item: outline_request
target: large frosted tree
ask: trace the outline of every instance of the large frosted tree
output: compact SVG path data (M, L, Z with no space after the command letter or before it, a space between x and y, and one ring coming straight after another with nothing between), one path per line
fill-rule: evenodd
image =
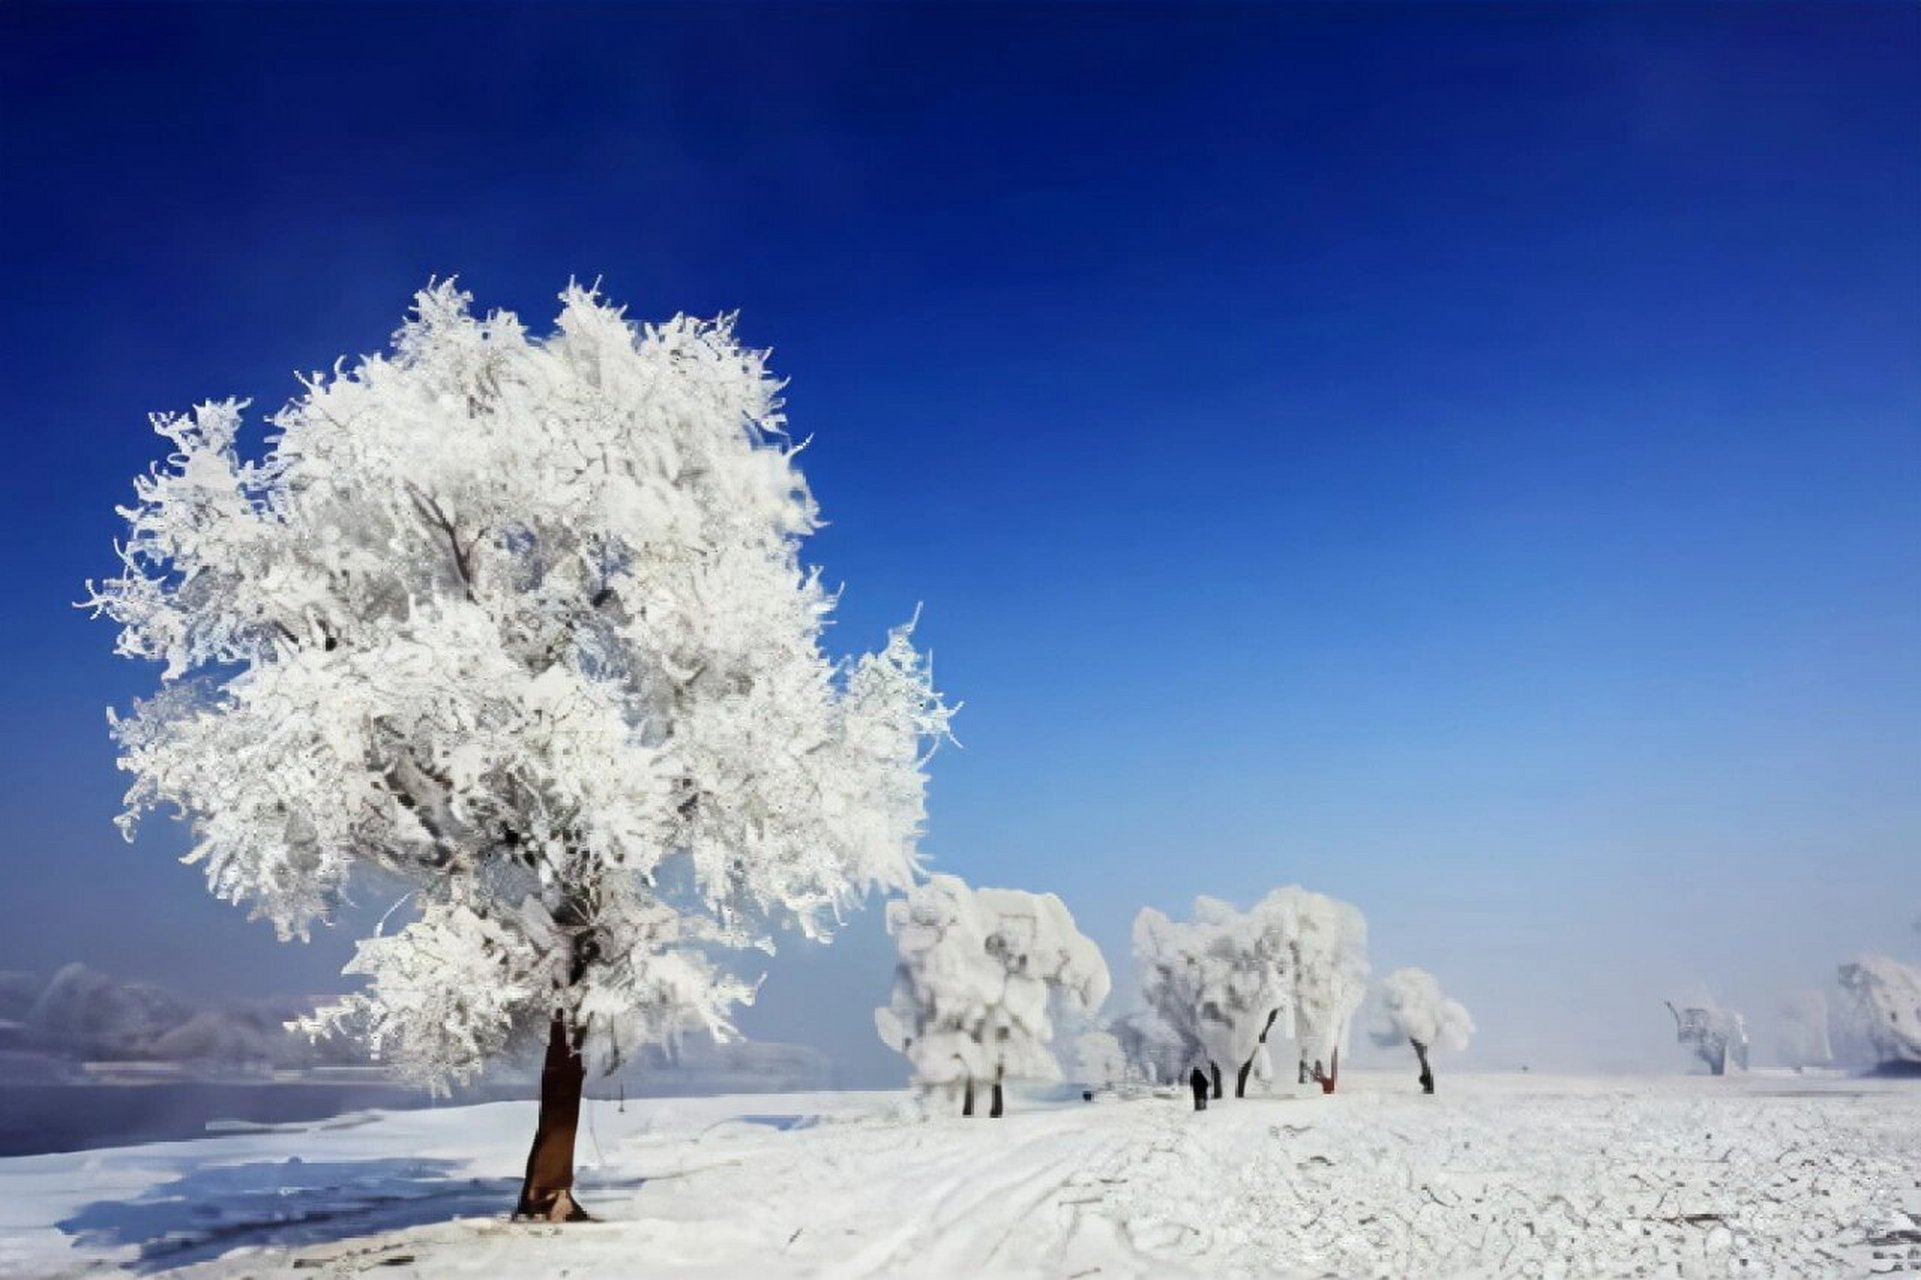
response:
M948 717L903 626L879 652L843 664L818 643L835 600L798 555L818 519L761 352L741 347L728 320L637 326L587 289L567 289L554 335L534 338L511 313L478 314L450 282L421 291L390 352L310 377L258 448L242 446L243 401L154 419L171 456L136 485L118 576L93 587L92 605L120 625L118 652L162 664L161 691L112 723L133 782L123 823L165 805L191 823L192 853L212 889L294 937L332 919L354 881L404 889L411 922L363 941L349 969L367 984L311 1021L309 1030L364 1033L380 1058L432 1084L468 1078L492 1057L545 1043L540 1115L518 1207L523 1214L573 1218L573 1140L585 1072L695 1028L726 1035L730 1009L753 989L714 965L715 949L767 945L778 926L820 937L872 888L909 884L923 815L924 759Z
M1295 885L1272 891L1244 913L1218 898L1197 897L1191 921L1174 921L1152 907L1136 917L1133 940L1143 1001L1169 1033L1178 1053L1152 1052L1185 1060L1180 1073L1198 1065L1211 1077L1213 1097L1222 1097L1224 1069L1236 1069L1236 1096L1244 1096L1248 1079L1270 1056L1269 1044L1276 1036L1296 1042L1304 1084L1312 1061L1314 1078L1330 1093L1338 1080L1339 1056L1349 1038L1353 1016L1367 994L1366 922L1354 906Z
M1213 1097L1222 1097L1224 1070L1236 1072L1236 1096L1242 1096L1272 1027L1290 1006L1287 921L1276 915L1240 912L1223 900L1202 896L1195 900L1192 920L1176 922L1152 907L1141 910L1133 927L1133 945L1143 1001L1176 1036L1188 1061L1179 1071L1201 1066L1211 1078Z

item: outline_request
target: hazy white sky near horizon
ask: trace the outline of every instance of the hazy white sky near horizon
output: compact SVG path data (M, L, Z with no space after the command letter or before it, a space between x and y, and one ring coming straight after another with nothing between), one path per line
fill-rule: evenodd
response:
M50 969L69 959L211 995L333 987L350 931L287 947L204 893L164 821L124 847L103 708L151 690L155 673L110 656L111 633L69 606L112 563L113 509L159 449L143 415L237 393L270 410L295 389L290 373L381 346L417 285L439 273L545 329L568 276L597 277L639 316L740 309L743 336L770 346L829 526L806 552L847 588L833 644L863 649L920 605L940 684L966 706L933 770L931 864L980 883L1060 892L1129 990L1128 925L1143 904L1182 914L1197 892L1245 902L1293 881L1352 900L1368 915L1376 968L1426 966L1475 1012L1481 1066L1681 1066L1661 998L1699 988L1748 1013L1765 1059L1774 1000L1863 949L1915 956L1921 891L1921 361L1921 25L1907 8L1599 6L676 9L132 9L115 18L20 4L0 8L0 228L19 261L0 319L10 409L0 503L12 568L0 632L0 794L8 806L0 967ZM891 961L871 908L832 951L781 956L746 1029L828 1048L857 1082L899 1071L871 1029Z

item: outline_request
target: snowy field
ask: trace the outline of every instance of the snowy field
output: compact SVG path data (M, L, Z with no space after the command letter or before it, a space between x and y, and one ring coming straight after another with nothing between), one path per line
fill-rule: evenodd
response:
M190 1276L749 1276L1702 1275L1828 1276L1921 1271L1921 1083L1752 1075L1729 1079L1443 1075L1439 1097L1420 1097L1406 1072L1345 1077L1341 1094L1228 1100L1199 1115L1182 1099L1050 1103L1018 1097L1006 1120L919 1119L903 1093L824 1093L592 1103L580 1140L582 1198L604 1221L562 1228L505 1222L533 1121L530 1102L378 1114L268 1132L233 1132L205 1140L0 1161L0 1274L12 1277L167 1271Z

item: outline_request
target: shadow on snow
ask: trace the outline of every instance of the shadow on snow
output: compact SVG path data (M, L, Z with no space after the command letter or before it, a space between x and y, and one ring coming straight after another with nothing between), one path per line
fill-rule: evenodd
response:
M96 1201L56 1225L80 1246L101 1249L138 1248L129 1268L147 1273L205 1261L242 1246L308 1246L460 1218L500 1216L513 1207L520 1179L456 1177L461 1161L397 1158L336 1162L308 1162L296 1157L283 1161L210 1166L147 1189L135 1199ZM580 1190L638 1187L642 1179L596 1183L583 1177Z

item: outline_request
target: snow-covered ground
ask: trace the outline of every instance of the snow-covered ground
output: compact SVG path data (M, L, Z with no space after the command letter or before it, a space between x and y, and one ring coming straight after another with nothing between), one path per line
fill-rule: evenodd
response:
M1197 1115L1184 1098L1048 1103L1021 1098L1005 1120L919 1119L904 1094L821 1093L595 1103L581 1135L581 1197L604 1221L565 1228L505 1222L532 1122L532 1104L512 1103L373 1115L291 1130L227 1134L207 1140L0 1161L0 1276L62 1276L182 1268L196 1276L736 1276L1713 1275L1824 1276L1921 1269L1921 1083L1779 1076L1619 1078L1442 1075L1438 1097L1415 1093L1409 1070L1344 1076L1341 1093L1226 1100Z

